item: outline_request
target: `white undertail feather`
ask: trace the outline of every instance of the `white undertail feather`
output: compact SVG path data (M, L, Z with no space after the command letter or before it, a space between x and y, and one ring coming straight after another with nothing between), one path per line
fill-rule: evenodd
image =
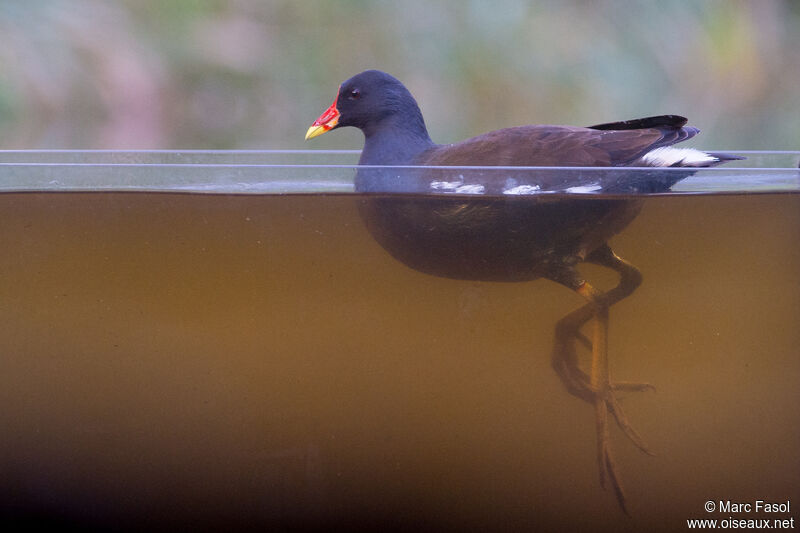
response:
M667 167L673 166L686 167L703 167L720 161L719 158L702 151L692 148L659 147L643 155L633 166L644 166Z

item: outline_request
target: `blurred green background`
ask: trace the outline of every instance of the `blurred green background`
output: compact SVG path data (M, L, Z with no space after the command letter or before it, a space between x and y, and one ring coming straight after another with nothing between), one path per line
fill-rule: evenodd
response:
M339 82L368 67L384 70L403 80L418 100L435 141L451 142L492 129L528 123L590 124L664 113L683 114L704 133L693 144L708 149L799 149L800 141L800 0L525 1L345 0L0 0L0 148L237 149L361 148L360 132L345 131L303 144L305 129L333 101Z

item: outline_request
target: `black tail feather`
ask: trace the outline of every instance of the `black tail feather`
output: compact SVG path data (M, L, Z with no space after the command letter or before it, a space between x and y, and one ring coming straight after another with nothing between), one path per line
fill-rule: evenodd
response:
M738 156L730 154L717 152L706 152L711 156L719 159L719 164L723 163L727 161L740 160L746 160L747 158L743 156Z
M616 122L594 125L589 127L590 129L603 130L629 130L653 128L665 127L676 128L681 128L688 122L687 118L676 115L661 115Z

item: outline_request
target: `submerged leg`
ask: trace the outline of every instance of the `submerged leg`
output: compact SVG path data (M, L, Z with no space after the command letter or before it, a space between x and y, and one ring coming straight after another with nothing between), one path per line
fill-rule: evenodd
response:
M643 440L628 422L615 396L615 391L641 391L653 388L647 383L612 383L609 378L607 340L609 307L632 293L641 282L641 275L637 269L614 254L608 246L603 246L588 257L587 261L614 269L620 274L620 281L617 286L605 293L600 292L582 279L573 268L565 268L550 278L568 287L587 299L587 304L564 317L557 323L555 346L553 354L553 365L570 393L594 405L596 417L597 447L601 486L609 480L622 510L627 513L625 498L610 447L607 421L609 412L613 415L618 425L633 443L645 452L650 453ZM589 375L579 367L575 345L578 340L592 349L592 361ZM594 317L592 340L588 340L580 332L580 328Z
M617 286L603 294L601 298L607 308L632 294L642 281L641 272L633 265L613 253L608 245L604 245L588 256L586 261L613 269L620 274L620 280ZM611 394L608 406L618 425L637 447L646 453L653 455L646 445L641 437L629 423L615 396ZM623 382L615 382L611 385L612 391L637 391L656 390L650 383Z
M588 401L593 397L589 388L589 376L579 368L574 343L576 339L591 351L593 342L580 332L580 328L594 316L596 305L590 302L572 312L559 321L556 328L556 348L553 355L553 365L571 393ZM628 296L641 284L642 276L637 268L614 254L608 246L604 245L587 257L585 261L612 269L620 273L620 280L617 286L604 293L595 290L597 301L607 308ZM573 269L563 269L549 278L577 292L584 281ZM612 390L623 391L640 391L654 388L648 384L617 382L612 385Z

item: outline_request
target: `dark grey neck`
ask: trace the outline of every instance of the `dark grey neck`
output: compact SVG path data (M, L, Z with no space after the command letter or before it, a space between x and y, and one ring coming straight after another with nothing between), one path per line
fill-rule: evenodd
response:
M378 123L362 130L365 136L365 141L359 164L366 165L414 165L418 156L435 145L429 136L420 112L417 107L409 112L390 116Z
M393 166L420 165L420 156L437 145L433 143L423 125L422 129L408 127L408 122L394 127L384 127L364 132L365 140L364 147L358 165L374 165L385 166L381 168L359 168L355 177L355 189L359 192L371 192L375 193L400 192L409 193L428 192L430 180L424 181L416 170L398 169Z

